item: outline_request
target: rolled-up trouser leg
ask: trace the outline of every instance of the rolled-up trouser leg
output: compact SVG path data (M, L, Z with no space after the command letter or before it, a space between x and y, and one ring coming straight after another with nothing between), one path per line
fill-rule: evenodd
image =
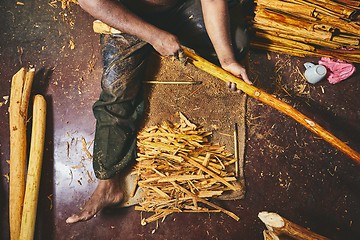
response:
M138 123L144 110L144 103L140 85L145 73L145 62L150 50L148 44L130 35L124 34L118 37L102 36L102 50L104 69L101 83L102 85L102 91L99 99L93 106L93 112L96 119L96 128L94 144L93 166L96 177L100 179L107 179L112 177L126 167L135 159L136 149L136 132Z

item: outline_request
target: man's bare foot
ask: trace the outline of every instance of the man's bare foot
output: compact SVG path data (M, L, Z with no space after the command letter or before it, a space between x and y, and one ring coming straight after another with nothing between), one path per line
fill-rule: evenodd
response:
M86 221L92 218L98 212L102 209L108 206L115 205L119 203L123 200L123 192L119 185L119 181L117 177L105 180L100 180L97 187L90 198L86 203L83 208L81 212L77 214L74 214L68 218L67 217L66 223L75 223L81 221Z

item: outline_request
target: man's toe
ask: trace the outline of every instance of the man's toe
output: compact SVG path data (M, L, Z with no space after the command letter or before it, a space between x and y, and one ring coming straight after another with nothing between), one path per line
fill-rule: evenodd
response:
M66 223L73 223L78 222L80 218L79 217L78 215L74 214L73 215L66 219Z

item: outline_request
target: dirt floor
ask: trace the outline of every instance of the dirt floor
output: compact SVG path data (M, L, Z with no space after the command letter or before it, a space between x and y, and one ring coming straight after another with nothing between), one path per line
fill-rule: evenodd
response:
M190 65L185 66L167 59L160 59L154 54L149 65L148 80L160 79L164 81L202 81L200 85L164 85L144 84L148 100L147 116L143 124L147 126L159 123L164 120L177 121L176 112L181 110L190 120L214 132L212 141L224 144L229 151L233 151L232 135L234 124L246 121L245 154L246 197L240 201L213 201L241 217L238 222L221 213L182 213L169 215L163 222L140 226L141 213L131 207L105 210L88 222L69 225L65 223L65 219L80 208L97 185L91 164L91 154L95 123L91 108L100 93L100 79L102 70L101 57L99 51L99 36L92 31L93 18L76 6L63 10L60 3L43 1L20 1L24 4L6 0L0 3L0 82L0 168L1 172L0 203L2 214L0 232L0 239L9 239L8 210L9 134L8 111L9 104L6 100L10 93L11 76L23 66L34 65L37 71L33 92L44 94L48 104L46 144L37 218L36 239L262 239L262 231L266 228L257 216L260 211L276 212L294 222L332 239L360 239L360 165L282 113L254 99L232 92L226 88L224 83ZM323 81L315 85L308 84L302 76L304 62L317 62L319 58L301 58L280 54L251 50L248 57L249 76L255 85L294 107L340 138L355 150L360 152L360 74L359 69L350 79L335 85ZM246 111L241 107L246 100Z

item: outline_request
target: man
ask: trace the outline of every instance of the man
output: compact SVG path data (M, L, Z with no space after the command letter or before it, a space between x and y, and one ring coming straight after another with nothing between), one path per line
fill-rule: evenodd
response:
M120 203L123 198L123 191L120 186L118 177L122 170L133 162L136 156L136 131L143 112L143 103L141 91L141 82L144 77L146 60L152 48L164 56L178 56L181 51L181 43L194 49L202 56L220 64L222 68L239 77L251 84L244 68L238 62L236 58L236 49L244 46L234 46L240 41L234 41L231 37L230 30L237 30L230 25L229 16L228 1L224 0L95 0L79 0L80 6L94 17L123 32L118 36L102 36L101 42L104 68L102 79L102 90L99 100L93 105L93 111L97 121L94 145L94 157L93 164L96 177L100 179L96 189L79 214L73 215L66 220L67 223L73 223L90 219L99 211L105 207ZM231 88L237 88L233 84Z

